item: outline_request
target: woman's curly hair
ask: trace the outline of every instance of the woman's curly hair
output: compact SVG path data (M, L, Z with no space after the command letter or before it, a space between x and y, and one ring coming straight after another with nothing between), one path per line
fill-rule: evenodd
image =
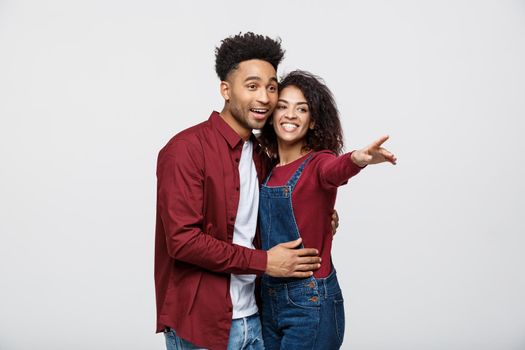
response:
M310 117L314 122L314 126L313 130L308 130L306 137L305 150L312 150L316 151L325 150L329 150L338 155L342 153L343 149L343 134L338 111L333 95L321 78L308 72L299 70L295 70L284 76L279 84L279 92L289 86L294 86L300 89L306 99L310 113ZM277 137L272 124L267 122L261 131L259 139L267 154L273 159L278 158Z
M255 34L251 32L243 34L240 33L234 36L225 39L221 41L221 45L215 49L215 58L216 56L215 66L216 72L221 81L225 80L230 72L238 68L239 63L253 59L258 59L263 60L271 64L276 71L279 64L282 60L284 56L284 51L281 47L281 38L275 40L266 36Z

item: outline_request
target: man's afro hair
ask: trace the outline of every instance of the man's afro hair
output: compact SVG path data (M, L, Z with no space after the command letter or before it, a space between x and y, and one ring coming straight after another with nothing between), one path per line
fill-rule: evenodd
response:
M220 46L216 48L215 53L216 58L215 67L217 74L222 81L226 80L229 73L233 70L237 69L239 64L244 61L255 59L263 60L270 63L276 71L278 66L284 56L284 51L281 47L281 38L273 39L267 36L265 36L248 32L244 34L239 34L222 40Z

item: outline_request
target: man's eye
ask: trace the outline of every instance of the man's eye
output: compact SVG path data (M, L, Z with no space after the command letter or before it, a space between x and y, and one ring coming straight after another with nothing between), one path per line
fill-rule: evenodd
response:
M256 89L256 85L254 84L250 84L246 87L248 87L248 89L252 90Z
M269 86L268 89L269 91L273 92L277 91L277 87L275 86Z

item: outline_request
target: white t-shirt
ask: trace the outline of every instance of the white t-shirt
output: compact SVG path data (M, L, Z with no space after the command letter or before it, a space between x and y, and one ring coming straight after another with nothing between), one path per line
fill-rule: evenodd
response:
M238 209L234 227L233 242L238 245L254 249L253 241L256 233L259 199L259 186L257 174L253 158L253 143L249 140L244 143L238 167L240 179L240 191ZM241 275L231 274L230 293L233 306L233 319L251 316L258 312L254 292L256 275L248 274Z

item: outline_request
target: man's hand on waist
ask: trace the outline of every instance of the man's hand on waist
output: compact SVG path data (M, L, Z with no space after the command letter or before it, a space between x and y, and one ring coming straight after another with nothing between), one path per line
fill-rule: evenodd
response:
M304 278L312 276L314 271L320 268L321 259L318 255L317 249L311 248L293 249L301 244L301 237L298 240L282 243L271 248L268 252L268 256L266 272L269 275L273 277L289 277Z

